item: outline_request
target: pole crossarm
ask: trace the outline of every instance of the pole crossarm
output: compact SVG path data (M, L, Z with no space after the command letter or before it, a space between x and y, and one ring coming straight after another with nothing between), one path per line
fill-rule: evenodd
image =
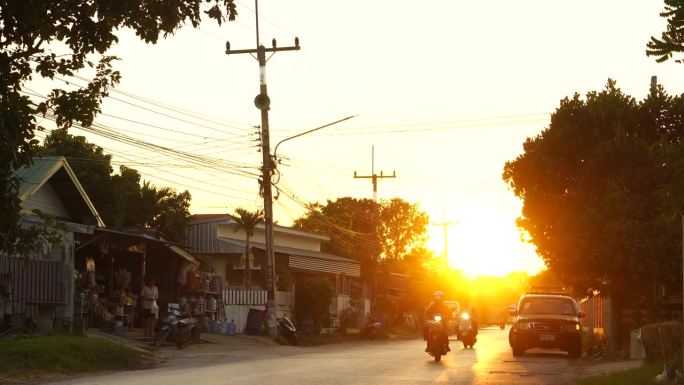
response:
M396 178L396 171L393 171L392 175L384 175L382 170L379 175L375 173L375 165L374 146L372 146L372 160L371 175L357 175L357 171L354 171L354 179L372 179L373 193L373 199L377 204L377 185L378 179L392 178Z
M229 55L230 54L244 54L246 53L251 54L258 53L259 48L249 49L244 49L230 50L230 43L226 41L226 47L225 54ZM297 51L301 49L298 43L298 39L296 39L296 45L287 47L279 47L267 48L262 46L265 52L271 52L276 53L274 52L289 51Z

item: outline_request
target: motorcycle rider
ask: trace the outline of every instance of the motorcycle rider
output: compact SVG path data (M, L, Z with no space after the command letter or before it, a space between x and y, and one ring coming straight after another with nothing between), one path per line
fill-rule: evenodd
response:
M430 303L425 312L425 319L432 319L437 313L442 317L441 321L445 327L449 324L449 320L451 319L451 309L444 304L444 292L438 290L434 292L433 297L433 301ZM428 330L427 326L424 326L423 331L424 340L428 340ZM449 344L448 335L445 334L446 338L445 345L446 343L446 350L450 352ZM429 350L426 346L426 352Z

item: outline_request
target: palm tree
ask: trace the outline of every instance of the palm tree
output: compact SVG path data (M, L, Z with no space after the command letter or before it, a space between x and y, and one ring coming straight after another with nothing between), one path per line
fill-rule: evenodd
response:
M235 208L235 214L230 217L236 222L235 232L241 229L245 231L246 235L245 248L245 268L244 272L245 276L245 287L250 290L251 282L251 271L250 260L251 252L250 239L254 234L255 226L264 221L264 215L263 210L251 211L241 208Z

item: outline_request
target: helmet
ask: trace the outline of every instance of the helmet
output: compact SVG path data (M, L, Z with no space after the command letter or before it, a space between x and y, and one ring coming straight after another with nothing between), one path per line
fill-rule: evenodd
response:
M435 301L442 301L444 298L444 292L438 290L434 292L433 297Z

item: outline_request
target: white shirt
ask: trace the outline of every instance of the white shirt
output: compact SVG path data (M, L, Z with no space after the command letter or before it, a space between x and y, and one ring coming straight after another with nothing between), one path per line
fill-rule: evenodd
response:
M142 307L144 309L151 309L153 303L158 297L158 288L155 286L150 287L145 285L141 291L141 295Z

